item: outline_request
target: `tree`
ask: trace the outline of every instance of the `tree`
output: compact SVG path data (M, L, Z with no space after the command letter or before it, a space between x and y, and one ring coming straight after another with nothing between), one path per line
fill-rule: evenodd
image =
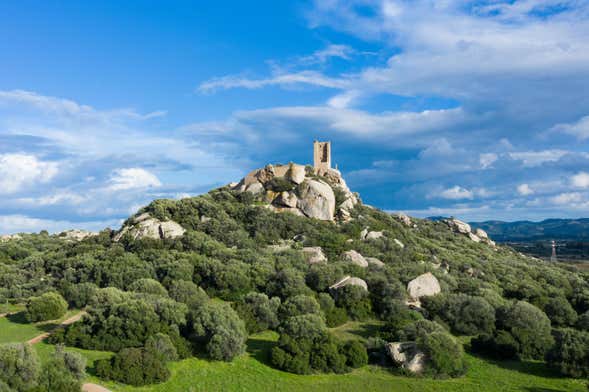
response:
M303 315L291 317L284 321L281 327L281 333L287 335L296 340L303 339L313 340L323 335L327 332L327 328L323 319L319 314L306 314Z
M579 317L577 323L577 328L584 331L588 331L589 333L589 311L587 311L580 316Z
M96 371L98 376L102 378L118 381L127 384L138 386L162 382L169 378L170 372L162 358L142 348L124 348L110 359L104 359L96 361Z
M544 312L533 305L524 301L518 301L513 303L509 306L500 308L498 312L497 328L505 330L510 333L517 342L519 346L518 354L522 358L541 359L554 342L551 333L551 328L550 321Z
M39 378L38 385L34 390L36 392L51 392L55 391L66 392L79 392L81 387L81 382L85 374L85 369L86 361L80 354L65 352L62 346L56 346L54 354L48 361L43 364Z
M68 305L61 295L55 292L47 292L38 297L32 297L27 301L26 316L27 320L31 322L35 322L58 319L66 313Z
M363 320L371 315L371 301L368 293L364 288L353 285L348 285L337 289L335 296L335 301L337 306L345 309L350 317L355 320Z
M558 327L562 327L571 326L575 324L577 320L578 316L576 312L566 298L560 296L558 297L550 298L546 304L544 308L545 313L551 321L554 326Z
M206 302L209 298L205 291L197 285L191 281L185 280L175 280L170 282L168 290L170 298L178 302L186 304L190 308L194 308L199 306Z
M428 362L427 371L437 376L447 376L454 377L459 376L465 373L466 367L462 345L456 339L446 332L434 332L420 338L417 342L419 346L427 356Z
M231 361L231 360L245 351L245 343L247 339L247 333L243 322L238 315L228 304L209 301L198 309L191 311L190 317L190 338L198 345L202 346L211 358L217 360Z
M274 296L271 300L267 295L261 293L249 292L243 299L243 300L235 304L236 311L245 323L249 333L260 332L269 329L274 329L278 326L279 322L277 313L281 303L280 298Z
M489 334L493 331L495 323L495 310L483 297L471 296L464 294L440 294L423 300L423 306L432 316L436 316L451 327L453 331L459 334L472 335L483 333Z
M343 352L346 357L346 363L348 367L354 368L358 368L363 366L368 363L368 356L366 347L360 341L356 340L352 340L345 343L343 347Z
M569 328L556 330L554 334L555 338L555 344L547 354L546 358L548 363L559 369L562 374L577 378L589 376L589 333Z
M17 391L26 391L30 389L36 384L40 370L40 363L36 352L29 344L15 343L0 345L0 380L7 384L11 388Z
M131 291L140 293L156 295L161 296L167 296L168 294L165 288L161 284L161 283L153 279L149 278L143 278L135 281L130 284L128 288Z
M145 344L145 349L150 352L156 356L161 356L164 362L173 361L178 360L178 354L176 348L173 343L169 335L161 333L158 333L149 337Z
M316 299L312 297L305 295L301 294L289 298L280 306L279 311L280 319L285 320L291 317L298 316L306 314L320 314L320 306Z

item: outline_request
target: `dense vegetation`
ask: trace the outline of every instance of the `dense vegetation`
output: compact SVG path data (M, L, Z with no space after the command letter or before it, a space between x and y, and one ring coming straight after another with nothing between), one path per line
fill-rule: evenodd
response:
M370 362L391 367L383 344L393 341L414 341L428 358L426 374L435 377L458 377L466 371L463 347L456 335L474 336L472 348L486 356L547 359L550 364L569 376L587 376L587 362L589 315L589 276L573 268L529 259L508 248L496 248L453 233L444 223L414 219L415 226L405 226L400 220L376 209L357 205L349 222L337 224L272 212L255 204L248 193L238 194L223 188L200 197L179 200L157 200L142 210L161 220L173 219L188 231L180 238L160 240L123 238L115 243L110 229L80 242L68 242L46 233L24 235L22 240L0 243L0 302L27 303L31 320L46 320L58 292L71 307L86 308L87 313L82 320L52 335L51 342L87 349L114 351L114 357L96 363L97 376L135 385L161 382L169 378L168 362L192 356L230 362L243 353L248 335L270 329L280 334L277 344L271 351L270 360L275 367L294 373L344 373ZM442 294L422 300L422 311L405 306L408 281L429 270L441 282ZM382 327L365 343L343 340L328 330L351 320L381 320ZM342 252L352 249L385 262L383 266L358 267L342 259ZM41 384L38 377L54 377L32 365L30 375L9 388L25 391ZM301 250L303 246L320 246L330 261L324 264L308 264ZM366 280L368 291L354 285L331 291L329 286L347 274ZM382 230L385 237L368 241L359 240L361 229ZM39 300L51 296L53 301Z

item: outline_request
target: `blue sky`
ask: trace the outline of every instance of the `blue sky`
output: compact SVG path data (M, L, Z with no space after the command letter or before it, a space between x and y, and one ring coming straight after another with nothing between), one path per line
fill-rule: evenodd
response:
M123 219L154 198L191 196L238 179L250 170L270 162L311 162L313 139L332 140L334 158L352 189L359 192L366 203L391 211L404 211L415 216L454 215L469 220L500 219L507 220L589 216L589 0L458 1L406 0L214 2L160 1L45 2L20 0L0 3L0 233L48 229L117 227Z

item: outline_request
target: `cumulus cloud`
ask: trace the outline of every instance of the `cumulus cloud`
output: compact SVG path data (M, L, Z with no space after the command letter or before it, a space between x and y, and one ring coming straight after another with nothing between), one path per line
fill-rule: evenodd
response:
M158 178L153 174L146 170L141 168L127 168L125 169L118 169L113 172L108 188L113 191L117 191L133 189L138 189L154 187L158 187L162 185Z
M486 169L492 166L493 163L498 160L498 155L495 153L481 153L479 157L479 161L482 169Z
M557 161L569 152L565 150L544 150L542 151L529 151L515 152L509 153L510 157L516 160L519 160L523 162L524 166L531 167L539 166L547 162L553 162Z
M589 116L585 116L575 122L571 123L564 123L558 124L551 128L552 131L566 133L574 136L581 140L585 140L589 138Z
M472 191L466 189L459 186L455 186L444 190L438 195L443 198L452 200L469 199L473 199L474 195Z
M55 233L71 229L83 229L93 231L99 231L107 227L117 227L122 223L121 220L89 221L83 222L60 220L42 219L31 217L24 215L16 214L14 215L0 215L0 234L24 233L37 232L41 230L46 230L51 233Z
M523 196L527 196L533 194L534 192L534 190L527 184L526 183L518 185L517 190L518 193Z
M16 193L26 187L39 183L46 183L53 179L58 172L58 166L56 162L42 161L32 154L0 154L0 194L7 194Z
M576 204L584 201L583 194L576 192L568 192L566 193L562 193L552 197L550 199L551 202L557 205L561 205Z
M571 183L574 187L583 188L588 188L589 186L589 173L585 172L579 172L571 177Z

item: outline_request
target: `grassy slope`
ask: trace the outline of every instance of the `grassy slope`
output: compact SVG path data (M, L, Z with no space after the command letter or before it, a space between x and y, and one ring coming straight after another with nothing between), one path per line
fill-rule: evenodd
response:
M231 363L214 362L193 358L171 364L172 378L166 383L139 388L131 387L115 383L110 383L91 377L91 381L105 385L113 391L193 392L200 391L332 391L337 392L354 391L502 391L527 391L531 392L550 391L586 391L585 381L564 378L548 371L542 363L524 362L509 362L493 363L468 355L469 370L467 376L457 379L441 380L407 377L379 367L368 366L345 375L310 375L304 376L287 373L274 369L266 365L269 352L278 335L272 332L265 332L251 337L248 343L248 353Z
M25 318L23 311L19 313L0 318L0 343L23 342L33 338L43 333L51 330L61 323L64 320L74 315L80 311L78 310L70 310L61 319L37 323L28 323Z
M492 362L468 355L469 370L466 376L458 379L440 380L408 377L379 367L368 366L345 375L294 375L277 370L267 365L269 352L277 338L277 333L266 332L252 336L248 342L248 353L231 363L215 362L193 358L170 364L173 377L166 383L139 388L103 381L92 375L95 360L109 357L113 353L69 348L67 350L79 352L88 359L89 381L106 386L115 392L150 391L156 392L225 391L335 391L339 392L364 390L377 391L517 391L539 392L558 391L586 391L585 381L564 378L548 370L544 364L536 362ZM19 317L0 319L0 342L25 341L43 332L52 322L41 324L27 324ZM362 338L379 324L375 321L365 323L351 322L332 330L342 338ZM53 346L45 343L34 345L41 358L46 360L53 351Z

